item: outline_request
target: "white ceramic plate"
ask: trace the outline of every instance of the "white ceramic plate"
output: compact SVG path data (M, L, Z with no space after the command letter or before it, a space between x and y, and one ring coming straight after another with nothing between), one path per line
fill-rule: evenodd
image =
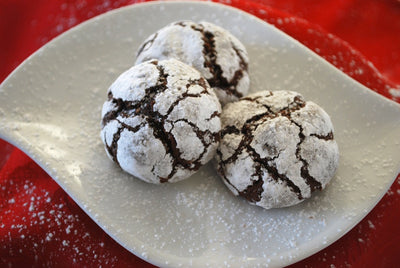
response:
M0 87L0 129L1 137L19 147L29 155L54 178L67 193L111 236L130 251L152 263L162 266L253 266L258 265L281 266L290 264L306 257L334 242L361 220L375 205L391 185L400 168L400 106L385 99L347 77L296 41L260 20L241 11L218 4L164 2L135 5L110 12L84 23L53 40L28 59L12 73ZM133 64L138 45L151 33L173 21L183 19L206 20L227 28L244 43L250 54L252 91L267 89L273 90L282 89L299 91L308 99L317 102L330 114L335 127L335 136L340 148L340 162L337 174L327 189L300 205L288 209L264 210L233 196L220 181L211 165L206 166L190 179L176 184L159 186L147 184L124 173L107 158L99 136L101 107L106 98L107 88L118 75Z

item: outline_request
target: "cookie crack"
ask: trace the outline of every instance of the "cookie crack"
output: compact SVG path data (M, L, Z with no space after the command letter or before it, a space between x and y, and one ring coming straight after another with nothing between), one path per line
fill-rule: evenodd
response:
M240 132L244 134L248 132L248 130L255 130L258 126L258 124L254 124L258 121L264 121L260 123L262 123L267 120L277 117L277 114L271 113L271 111L267 109L267 112L257 114L246 120Z
M316 180L313 176L311 176L308 169L309 165L309 164L306 160L301 157L301 145L304 141L305 140L305 136L303 133L303 129L301 125L292 120L290 121L299 128L299 137L300 141L297 143L296 148L296 152L295 154L297 159L302 162L302 166L300 170L300 173L302 177L305 181L308 186L310 187L311 193L315 191L316 190L322 190L322 186L320 182Z
M257 127L258 126L254 123L260 120L267 120L271 118L273 118L268 110L267 112L259 114L258 114L247 120L246 121L243 125L242 129L240 130L235 127L231 126L228 128L224 128L224 129L221 133L221 137L225 136L227 134L233 133L242 134L242 138L238 146L233 154L229 157L223 161L221 160L224 165L231 163L237 160L238 156L243 152L247 145L251 143L253 138L252 131L254 131ZM228 131L230 132L225 132Z
M166 182L175 175L178 170L178 167L182 167L189 170L195 170L199 169L201 165L200 161L195 162L186 160L182 158L180 150L177 147L177 142L173 134L165 130L165 123L169 115L180 101L188 97L199 97L203 94L208 94L206 82L203 77L199 79L189 81L189 86L196 84L201 86L205 89L199 93L194 94L186 92L173 103L165 115L162 115L154 110L153 106L155 102L154 96L151 96L151 89L148 93L151 97L149 101L151 109L146 109L145 112L149 125L152 127L155 137L161 140L165 147L167 153L171 154L173 159L172 168L171 172L165 177L160 177L160 182L162 183ZM160 72L160 82L164 91L166 88L168 75L165 75L162 66L158 66L158 60L152 63L156 65ZM192 122L185 121L192 126L197 135L204 135L198 130ZM204 150L199 159L204 155L205 151ZM200 140L205 143L204 138ZM155 90L157 94L160 90Z
M182 96L176 99L171 105L166 113L166 117L170 115L170 114L181 101L189 97L197 98L200 97L205 94L209 94L209 91L208 93L206 82L204 78L199 78L201 79L193 80L189 81L189 82L186 86L186 87L188 90L190 86L195 85L199 85L204 88L203 91L202 91L198 93L188 93L187 91L183 93L182 92Z
M211 120L216 117L220 117L221 113L217 111L216 111L212 113L209 118L205 119L208 121L212 121Z
M167 89L167 79L168 75L164 74L164 70L158 65L158 60L150 62L156 66L160 73L159 80L155 86L150 87L145 90L146 96L142 99L138 101L132 101L124 100L121 98L114 98L113 93L110 91L108 94L108 100L112 102L116 108L113 109L105 114L102 121L102 128L111 121L116 119L119 116L127 117L130 116L130 112L133 111L135 115L139 114L143 111L147 111L146 115L151 114L150 109L152 112L155 101L154 99L155 95Z
M140 106L140 103L136 101L127 101L123 100L120 98L115 99L113 96L112 92L109 92L108 95L109 101L111 101L116 107L104 115L102 121L102 129L106 125L111 121L116 119L122 113L126 115L127 117L127 111L135 110L136 108Z
M141 111L140 111L145 117L147 122L152 129L154 137L160 140L164 147L167 154L169 154L173 156L172 170L167 177L159 177L160 183L165 183L176 174L177 170L177 165L181 159L181 152L176 148L177 143L174 136L166 131L164 126L165 124L166 116L161 115L158 111L154 111L155 97L158 93L165 91L167 88L167 82L168 74L166 74L163 67L159 65L157 59L154 61L150 62L155 65L159 72L159 80L156 86L150 87L145 90L146 94L143 103L144 104L140 107Z
M305 138L302 125L294 121L291 117L292 113L301 109L305 107L306 103L300 96L295 96L292 102L286 107L279 111L280 114L288 118L292 124L296 125L299 129L299 141L296 145L296 154L295 152L296 157L302 164L300 170L300 174L310 188L311 193L317 190L322 190L322 186L320 182L316 180L313 176L310 175L308 168L310 164L306 160L301 157L301 144L304 142Z
M240 49L237 48L233 42L231 42L231 45L232 47L239 59L239 65L241 69L237 70L229 83L234 85L235 86L235 91L240 94L241 98L243 96L242 94L236 91L236 88L239 82L243 77L244 75L244 71L248 72L248 65L244 58L240 52Z
M208 90L208 86L206 80L202 77L198 78L200 79L192 79L187 82L190 82L186 84L186 88L189 89L190 86L197 85L201 86L204 90L201 92L199 93L205 94L209 94Z
M147 50L146 48L147 51L153 44L155 40L158 36L158 32L154 33L156 34L153 34L152 38L147 41L144 43L142 45L139 49L137 53L137 54L136 58L137 57L144 51L147 46Z
M216 154L221 161L220 162L217 167L217 171L222 178L227 183L239 193L238 189L234 186L226 176L224 169L225 165L222 161L222 156L223 158L222 152L218 149L217 148Z
M206 31L202 25L197 26L192 24L191 28L196 31L200 32L202 35L204 60L205 58L204 66L210 71L213 76L207 80L211 87L219 88L225 91L229 95L233 95L239 98L243 96L243 94L237 91L236 88L239 81L243 75L243 71L241 70L236 71L233 78L229 81L223 76L223 72L221 66L217 62L217 54L215 46L215 37L213 33ZM243 59L243 63L246 64Z
M303 198L300 188L288 177L284 174L279 173L279 172L276 167L270 164L270 162L272 162L279 157L280 153L280 152L275 156L274 157L262 158L250 145L246 148L252 158L253 161L259 165L256 169L256 176L257 175L262 177L262 171L261 167L267 170L268 173L272 179L276 182L282 181L286 183L290 190L296 194L299 200L302 200ZM259 198L261 199L261 195ZM258 170L259 173L257 173Z
M141 129L145 124L144 122L143 124L143 122L138 125L134 127L131 126L125 123L120 121L121 120L116 119L116 121L120 123L123 128L128 130L134 133L135 133Z
M245 190L239 192L237 188L238 194L251 202L259 202L261 199L263 191L262 187L264 183L263 177L264 173L259 163L256 164L259 164L255 166L255 172L250 176L254 176L259 178L257 180L253 180L251 185L248 185Z
M333 140L334 138L333 132L332 131L330 132L326 135L316 134L311 134L309 135L315 137L319 139L328 141L329 140Z
M252 184L247 186L245 190L241 191L239 191L235 188L238 191L239 195L239 196L243 197L249 201L255 203L260 201L262 196L263 191L263 187L264 181L262 175L263 174L256 174L258 175L258 179L253 181L253 183ZM260 172L262 172L261 170L260 168Z
M186 27L187 25L185 21L178 21L180 22L175 22L174 25L181 26L182 27Z
M223 136L230 134L234 134L238 135L242 132L237 127L233 125L228 125L230 126L226 126L223 130L221 130L220 136L221 134L221 139L225 137Z
M202 165L201 160L206 152L210 145L210 144L215 143L220 141L220 133L218 132L212 132L208 130L203 131L198 128L195 124L186 119L181 118L175 121L174 123L180 122L184 122L189 125L190 125L192 129L203 145L203 149L204 148L202 152L197 159L196 159L192 161L183 160L191 165L185 167L191 170L195 170L199 169Z
M107 141L106 144L105 148L106 146L107 151L112 158L115 163L119 166L120 166L120 164L117 158L118 144L121 132L125 129L121 125L113 135L113 139L111 145L108 145ZM104 138L105 140L105 137Z
M288 119L292 121L291 117L291 113L292 113L301 109L305 107L306 103L300 96L295 96L292 102L288 104L288 106L281 109L278 113L283 116L287 117Z
M231 44L232 47L239 59L239 66L246 71L248 71L248 65L246 61L241 53L241 50L235 46L235 45L232 41ZM241 80L239 79L241 78L237 79L237 80Z
M271 118L276 117L278 116L279 112L278 113L273 111L270 106L267 105L260 102L259 99L264 98L268 98L274 95L273 94L270 90L269 92L269 95L265 96L258 96L253 98L249 97L245 97L241 98L241 100L245 100L251 102L253 102L261 106L266 109L272 115ZM287 107L283 108L286 109L286 108Z

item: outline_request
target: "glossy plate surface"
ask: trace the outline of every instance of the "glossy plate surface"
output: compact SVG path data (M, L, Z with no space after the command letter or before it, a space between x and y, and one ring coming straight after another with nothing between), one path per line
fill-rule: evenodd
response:
M72 198L109 234L130 251L152 263L162 266L216 266L235 265L252 267L256 265L283 266L307 257L338 239L362 219L378 202L393 182L400 169L400 106L378 95L346 76L299 43L268 24L239 10L213 3L179 2L160 2L135 5L113 11L84 23L53 40L29 58L11 74L0 87L0 136L23 150L51 175ZM335 127L335 137L340 147L340 161L338 171L326 190L297 206L284 209L266 210L250 205L243 200L232 195L218 178L212 165L208 164L189 180L169 185L150 185L125 174L107 158L99 136L101 107L106 98L106 91L118 75L133 64L138 46L150 34L169 23L180 19L207 20L228 29L244 43L249 52L252 91L285 89L297 91L320 105L330 114Z

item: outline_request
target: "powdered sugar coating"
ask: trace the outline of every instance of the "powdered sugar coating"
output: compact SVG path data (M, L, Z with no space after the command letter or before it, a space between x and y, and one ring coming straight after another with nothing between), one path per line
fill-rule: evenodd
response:
M171 24L161 29L149 37L138 49L136 64L151 59L162 59L175 58L197 69L208 81L215 91L222 104L237 100L248 93L249 87L248 62L248 54L243 44L235 37L226 30L213 24L206 22L197 23L190 21L180 21Z
M221 142L217 152L216 158L218 165L218 171L227 187L236 195L244 196L250 203L269 209L274 208L292 206L310 197L315 190L323 190L334 174L338 164L339 154L337 144L333 137L333 126L328 114L316 104L310 101L306 102L299 93L291 91L262 91L250 95L234 103L230 103L225 106L221 115L222 128L221 133Z
M101 137L105 146L108 156L118 164L125 171L145 181L153 183L174 182L187 178L213 157L219 142L220 120L221 107L217 97L205 79L193 68L174 59L160 61L155 60L142 63L131 68L119 76L109 89L108 94L109 99L104 103L102 111L102 126Z

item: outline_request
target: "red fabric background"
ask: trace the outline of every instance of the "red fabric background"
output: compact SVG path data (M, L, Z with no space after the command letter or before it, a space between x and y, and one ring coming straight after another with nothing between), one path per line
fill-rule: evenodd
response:
M0 140L0 266L49 266L53 267L110 266L126 267L151 266L128 252L111 239L81 210L53 180L30 159L19 150ZM400 100L394 92L399 92L400 72L400 0L335 0L323 1L301 0L264 0L242 1L232 0L229 4L243 9L275 25L315 51L346 73L377 92L396 101ZM138 1L121 0L112 2L104 0L63 0L59 1L41 0L0 0L0 81L4 80L11 71L34 51L62 32L85 20L114 8L130 4ZM400 182L399 177L381 201L367 217L345 236L329 247L292 266L297 267L397 267L400 262L400 231L397 226L400 221Z

